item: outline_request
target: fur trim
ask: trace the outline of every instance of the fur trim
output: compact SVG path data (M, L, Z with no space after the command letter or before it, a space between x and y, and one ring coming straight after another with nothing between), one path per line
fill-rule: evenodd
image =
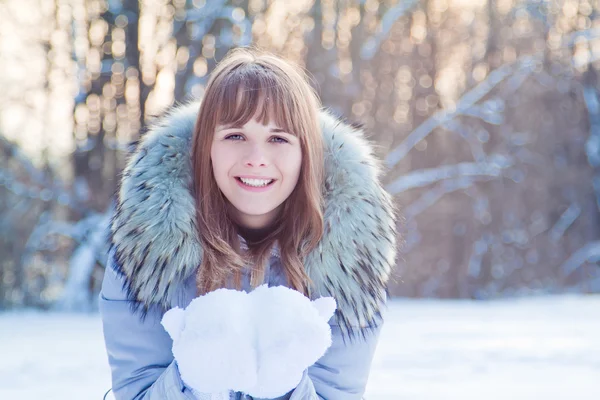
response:
M111 245L115 252L116 269L127 278L125 283L130 299L138 301L145 313L152 305L159 305L164 311L176 304L178 290L185 279L196 272L203 254L196 228L194 199L189 189L192 181L190 149L199 103L192 103L174 109L143 136L123 173L116 209L111 226ZM380 167L362 131L342 122L326 111L320 111L320 119L325 142L325 233L319 245L307 256L305 264L307 273L314 283L311 297L333 296L338 304L337 319L343 331L350 334L376 323L385 300L386 285L395 261L396 251L396 232L394 211L390 197L380 185Z

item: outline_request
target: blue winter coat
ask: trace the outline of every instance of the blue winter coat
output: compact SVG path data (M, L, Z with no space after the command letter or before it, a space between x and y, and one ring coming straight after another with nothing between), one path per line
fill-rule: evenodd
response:
M117 400L126 399L195 399L182 382L171 352L172 341L160 323L162 312L156 308L150 311L144 321L132 312L131 305L123 286L123 279L115 270L113 256L106 270L100 297L100 309L102 316L106 346L112 371L112 389ZM365 333L365 338L357 338L350 343L344 343L340 328L333 319L330 324L332 329L332 345L321 359L308 370L300 384L294 391L280 399L328 399L350 400L361 399L364 391L381 324ZM265 281L272 285L286 284L285 278L282 274L278 255L271 256L271 270ZM186 307L195 295L194 277L192 276L183 284L180 307ZM243 281L245 290L249 290L249 277L246 273ZM236 399L238 394L232 393L232 399Z
M124 171L110 233L111 249L100 296L100 305L106 346L112 373L112 389L117 400L193 399L191 392L182 382L171 351L172 341L159 322L165 311L175 306L186 307L195 295L195 276L202 257L202 249L195 226L195 205L190 189L192 174L189 150L199 103L193 103L174 110L144 136ZM361 131L342 122L322 110L320 118L325 146L325 200L324 211L325 233L318 246L304 260L305 269L312 282L311 297L334 296L339 307L331 321L333 343L324 356L306 371L299 386L283 398L295 399L357 400L362 398L383 318L381 314L386 298L386 285L396 256L395 214L389 197L379 183L380 167ZM265 278L269 285L287 285L278 252L274 248ZM249 290L249 277L244 276L244 289ZM242 397L240 393L231 393L232 399Z

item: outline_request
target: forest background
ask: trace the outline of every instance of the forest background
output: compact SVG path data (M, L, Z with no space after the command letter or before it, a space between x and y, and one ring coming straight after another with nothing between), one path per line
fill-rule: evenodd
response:
M31 307L78 310L94 309L106 259L105 236L118 179L134 143L152 121L175 104L202 95L211 68L233 47L255 45L299 63L309 71L325 106L352 123L362 124L386 168L384 183L404 217L398 227L404 239L390 290L394 296L484 299L558 292L600 293L600 106L599 89L600 3L589 0L293 0L5 0L0 3L0 308Z

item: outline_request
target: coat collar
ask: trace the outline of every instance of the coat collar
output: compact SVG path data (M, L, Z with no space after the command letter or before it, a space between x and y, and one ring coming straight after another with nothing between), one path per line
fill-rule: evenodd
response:
M111 223L110 238L118 271L125 276L125 284L130 298L137 301L145 312L154 304L165 310L171 308L175 301L180 284L192 274L200 264L203 253L196 229L194 200L190 190L192 179L190 150L193 131L200 104L195 102L174 109L146 133L131 156L123 173L115 212ZM396 249L396 233L394 209L390 197L381 186L379 181L381 169L363 132L337 119L326 111L321 111L319 116L325 143L325 184L324 235L318 246L305 259L305 268L314 285L312 297L333 296L338 303L337 320L343 331L350 334L375 324L385 301L386 285L395 261Z

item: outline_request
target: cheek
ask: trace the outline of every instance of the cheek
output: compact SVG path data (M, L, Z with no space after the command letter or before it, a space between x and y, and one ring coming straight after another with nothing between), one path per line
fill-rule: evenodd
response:
M213 165L213 168L221 170L226 169L228 165L233 157L233 151L225 146L221 144L214 144L211 149L211 161Z
M219 168L219 164L218 162L219 158L218 151L216 151L214 144L211 148L211 156L210 154L211 159L211 163L213 171L214 174L217 175Z
M211 148L211 161L214 177L218 185L220 186L222 182L226 177L227 171L227 152L223 151L222 147L214 144Z
M302 164L302 154L299 148L287 153L281 157L281 161L284 166L285 173L289 181L293 182L294 187L298 180Z

